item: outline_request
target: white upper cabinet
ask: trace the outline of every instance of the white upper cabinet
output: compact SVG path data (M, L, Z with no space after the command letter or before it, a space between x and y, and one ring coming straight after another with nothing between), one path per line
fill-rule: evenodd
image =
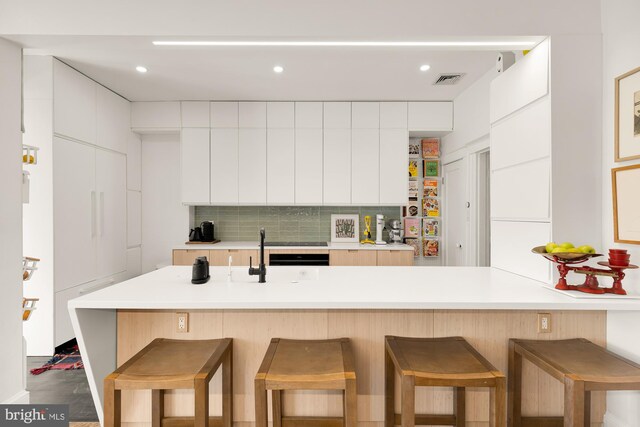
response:
M181 126L187 128L210 128L210 110L209 112L210 102L206 101L191 101L187 102L181 102Z
M323 201L323 132L321 128L303 128L295 130L295 205L320 205Z
M294 129L294 102L267 102L267 128L281 128Z
M323 125L323 102L295 102L295 129L322 129Z
M221 205L227 204L232 205L237 204L239 200L239 192L238 188L239 182L239 132L237 128L215 128L211 130L210 186L211 188L211 203Z
M353 102L351 107L352 109L352 129L378 129L380 126L380 103L376 102Z
M380 150L379 139L380 131L377 129L353 129L351 141L351 185L352 189L351 202L354 204L379 204L379 197Z
M239 128L266 128L266 102L239 102Z
M274 205L290 205L294 203L294 180L295 156L294 158L295 146L294 129L289 129L275 128L277 129L267 129L267 203Z
M239 192L239 204L257 204L262 205L266 204L266 182L267 178L266 167L267 148L266 139L266 129L251 129L241 128L239 131L239 176L238 180ZM216 167L213 163L211 167Z
M97 89L97 136L96 145L123 153L127 153L127 148L130 130L130 102L106 88L100 85L96 85Z
M131 102L131 128L143 131L147 129L178 130L181 126L181 107L180 102Z
M323 105L323 123L325 129L351 129L351 102L325 102Z
M181 134L181 199L183 203L193 205L210 203L210 190L209 186L210 180L210 141L209 143L210 132L208 128L183 128Z
M380 102L380 129L407 129L408 111L408 102Z
M141 149L142 151L141 139L139 135L133 132L129 132L127 154L127 190L141 191L141 164L142 158Z
M408 199L407 168L408 158L407 143L408 145L408 134L406 128L400 129L380 129L380 174L379 178L380 196L380 204L389 205L404 205Z
M53 60L54 120L54 133L90 143L96 144L96 124L97 84L92 80L66 65L58 60Z
M323 204L328 205L343 205L351 203L351 129L324 129L324 148L323 153L324 157L323 172Z
M408 131L453 131L453 102L408 102Z
M211 118L210 121L212 128L238 128L239 124L239 120L238 116L239 112L239 107L238 102L211 102L210 107Z

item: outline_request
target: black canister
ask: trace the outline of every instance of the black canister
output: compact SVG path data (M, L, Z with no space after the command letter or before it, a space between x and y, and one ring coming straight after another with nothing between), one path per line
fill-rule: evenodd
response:
M214 223L210 221L205 221L200 224L202 231L202 241L207 242L212 242L215 240L214 233Z
M209 263L206 257L197 257L194 262L192 269L192 277L191 284L202 284L207 283L210 277L209 270Z

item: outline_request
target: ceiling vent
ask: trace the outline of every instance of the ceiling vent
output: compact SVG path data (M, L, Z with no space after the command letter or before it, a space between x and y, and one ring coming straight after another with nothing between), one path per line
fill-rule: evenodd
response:
M443 74L439 75L439 76L434 83L434 85L454 85L458 83L460 79L464 76L464 73L446 73L448 74Z

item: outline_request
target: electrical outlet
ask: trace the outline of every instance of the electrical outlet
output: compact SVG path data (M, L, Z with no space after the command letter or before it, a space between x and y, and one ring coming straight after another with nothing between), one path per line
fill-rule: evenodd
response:
M177 332L180 333L187 333L188 331L188 324L189 314L185 312L181 313L176 313L177 321Z
M538 333L551 333L552 328L551 318L551 314L549 313L538 313L538 323L537 325Z

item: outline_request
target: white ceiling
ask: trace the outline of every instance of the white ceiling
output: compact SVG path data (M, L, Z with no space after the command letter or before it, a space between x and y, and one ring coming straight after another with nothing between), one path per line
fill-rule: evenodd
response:
M55 56L87 75L132 101L173 100L451 100L495 65L497 50L447 50L430 48L402 47L178 47L153 46L152 41L184 38L129 36L34 36L7 37L26 46L25 54L45 54ZM461 73L466 74L456 86L432 86L439 73ZM141 74L135 71L136 65L143 65L149 69L149 73ZM274 65L282 65L285 69L284 74L273 73ZM427 72L419 72L420 64L429 64L432 68Z

